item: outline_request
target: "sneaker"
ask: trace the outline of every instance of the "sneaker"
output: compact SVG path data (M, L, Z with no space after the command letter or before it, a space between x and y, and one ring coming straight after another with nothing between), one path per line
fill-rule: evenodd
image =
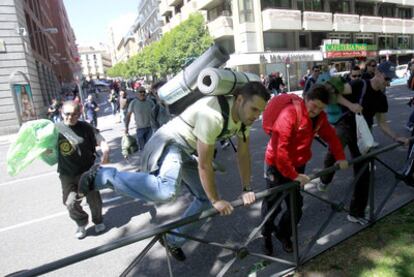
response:
M318 191L322 192L326 192L328 187L328 184L324 184L320 179L321 178L319 178L315 180L314 184L315 184Z
M412 132L414 127L414 126L406 125L405 128L410 132Z
M275 232L275 237L281 242L283 250L288 253L292 253L293 251L293 244L290 238L286 238L281 236L278 232Z
M106 228L105 224L103 223L99 223L101 224L96 224L95 227L95 231L96 233L100 233L104 231Z
M80 196L84 196L88 194L88 192L94 190L94 182L96 174L100 166L99 164L95 164L87 171L82 174L79 180L78 185L78 193Z
M159 241L161 245L167 249L167 250L171 255L173 257L177 260L179 261L183 261L186 260L186 257L183 251L180 247L171 246L164 242L164 239L160 239Z
M265 255L270 256L273 254L273 248L272 239L271 235L265 236L264 234L263 236L263 251Z
M78 226L77 231L76 229L75 237L79 239L82 239L86 237L86 225L82 226Z
M358 217L350 215L347 215L347 220L353 223L358 223L356 224L364 225L368 224L368 220L362 217Z

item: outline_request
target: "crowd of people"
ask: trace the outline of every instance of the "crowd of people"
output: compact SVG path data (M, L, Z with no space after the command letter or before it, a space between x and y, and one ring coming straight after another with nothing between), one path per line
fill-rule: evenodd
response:
M61 135L59 142L59 155L58 170L62 184L63 202L68 208L70 217L77 223L76 238L85 238L88 216L79 204L85 196L90 206L96 233L105 231L102 215L102 202L98 191L108 188L125 195L148 202L163 203L176 199L182 186L186 186L194 199L181 217L186 217L213 207L222 215L230 215L233 210L231 203L220 196L217 189L214 160L216 143L235 136L237 140L237 150L235 159L238 164L243 203L248 206L256 201L250 182L251 176L250 134L252 125L261 115L275 117L272 123L264 128L270 136L264 155L266 188L272 188L290 181L296 181L300 184L296 191L297 224L301 219L303 200L299 189L311 180L305 172L306 165L312 157L311 147L316 135L329 145L324 163L327 168L335 164L341 169L349 167L344 151L348 146L352 159L361 156L357 143L355 113L361 113L371 129L375 119L382 132L394 141L408 144L408 139L395 133L387 122L388 103L385 90L395 76L395 69L392 63L369 60L364 70L355 64L347 77L336 76L338 69L335 65L327 72L331 75L320 82L321 67L316 65L311 68L304 83L302 97L283 93L285 85L279 72L273 72L268 76L261 75L261 82L250 82L236 89L232 95L220 97L210 96L199 99L179 115L172 118L166 106L160 101L157 91L166 81L155 82L148 90L143 86L132 87L135 97L129 98L125 88L115 81L111 87L108 99L114 115L119 114L125 134L129 134L132 113L135 122L136 134L141 159L140 172L125 172L109 166L100 166L109 162L109 147L97 129L97 114L100 110L91 92L83 104L73 100L65 101L62 106L55 98L49 109L50 118L69 132L71 138ZM264 254L273 255L272 233L280 241L285 252L292 252L292 227L290 221L291 208L287 197L281 193L264 199L262 205L261 216L264 220L272 206L283 196L287 208L276 223L275 221L282 209L277 209L267 220L262 229ZM367 224L366 213L370 173L364 162L353 164L354 176L361 175L355 186L347 218L351 223ZM168 235L160 242L178 260L182 261L187 258L181 247L187 241L183 237ZM189 234L197 231L204 222L198 222L175 229L176 233ZM333 173L316 180L319 191L326 191L333 178ZM95 163L96 149L98 145L103 152L100 163ZM79 120L83 110L85 122Z

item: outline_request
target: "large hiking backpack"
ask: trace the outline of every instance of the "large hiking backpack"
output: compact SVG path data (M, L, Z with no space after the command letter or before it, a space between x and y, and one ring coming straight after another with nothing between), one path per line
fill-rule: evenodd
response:
M298 96L294 94L282 94L272 98L268 103L264 112L262 116L262 126L266 134L271 136L274 123L275 123L281 111L287 106L291 104L295 107L297 114L297 120L295 128L296 130L299 128L300 120L302 113L301 103L302 99Z

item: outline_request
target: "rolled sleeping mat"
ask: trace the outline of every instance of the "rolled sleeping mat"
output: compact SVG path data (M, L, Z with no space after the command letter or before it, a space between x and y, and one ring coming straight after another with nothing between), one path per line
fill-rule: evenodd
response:
M215 44L207 50L193 62L181 71L172 79L165 84L158 90L158 94L161 100L165 102L168 105L170 105L181 99L190 93L197 88L197 78L199 74L204 68L209 67L218 67L224 64L230 58L228 53L225 48Z
M205 95L220 95L231 94L234 90L236 88L244 85L245 83L255 81L260 81L260 77L258 75L251 73L233 71L225 69L210 68L206 68L200 72L197 80L197 84L199 91Z

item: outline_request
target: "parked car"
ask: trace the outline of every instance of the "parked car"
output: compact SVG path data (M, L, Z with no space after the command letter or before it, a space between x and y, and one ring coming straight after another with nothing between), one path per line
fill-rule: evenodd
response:
M398 78L403 78L407 76L408 72L407 73L408 64L402 64L404 65L400 65L396 66L396 70L395 72Z

